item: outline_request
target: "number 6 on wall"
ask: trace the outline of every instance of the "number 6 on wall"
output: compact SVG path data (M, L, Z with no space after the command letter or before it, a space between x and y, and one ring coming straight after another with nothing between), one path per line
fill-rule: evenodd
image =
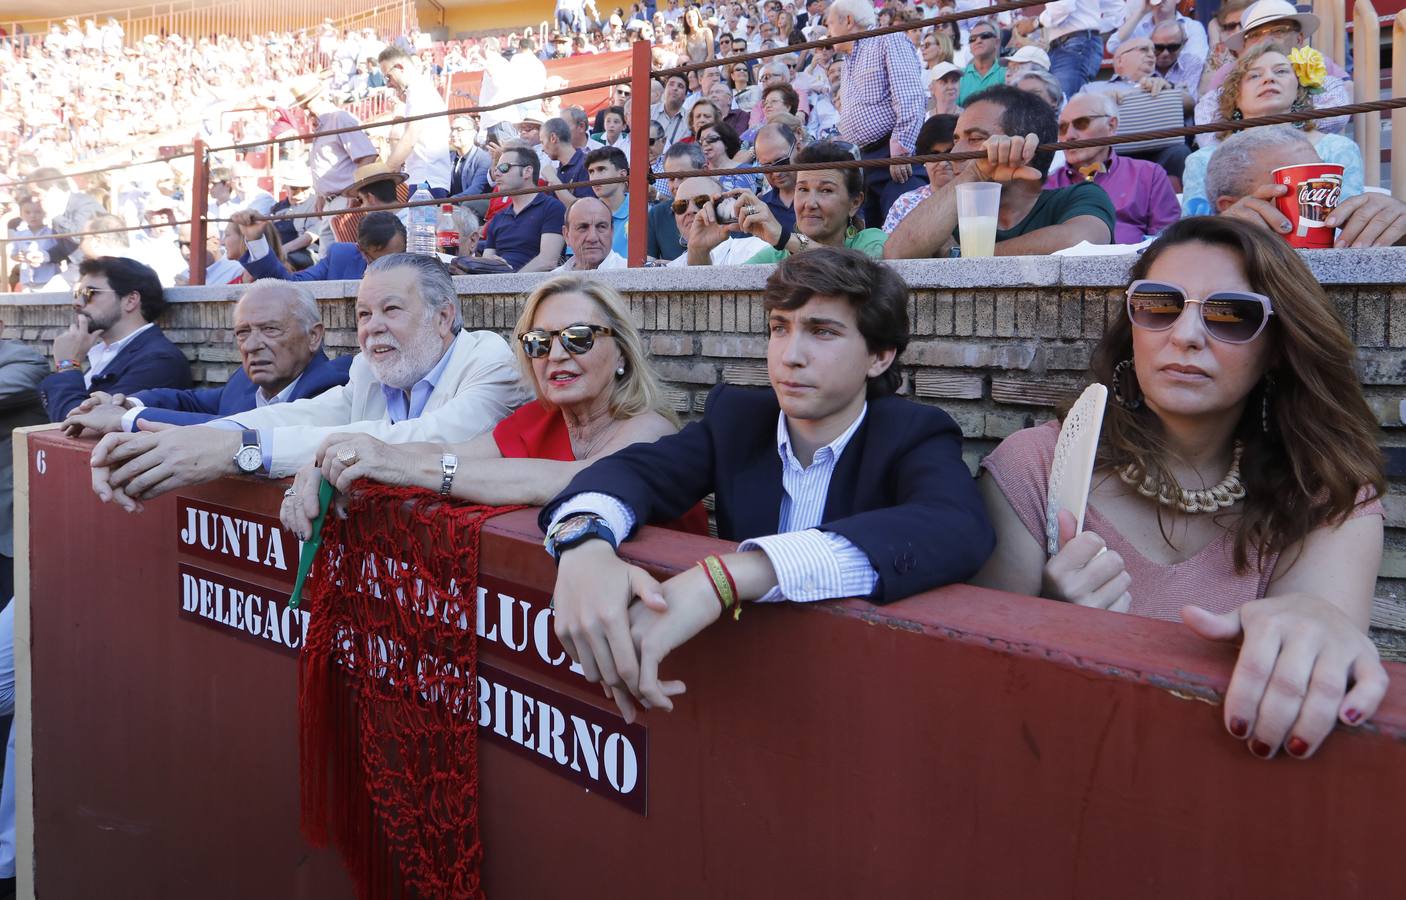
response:
M46 473L47 466L46 451L42 449L36 450L35 462L36 470L38 474L42 475Z

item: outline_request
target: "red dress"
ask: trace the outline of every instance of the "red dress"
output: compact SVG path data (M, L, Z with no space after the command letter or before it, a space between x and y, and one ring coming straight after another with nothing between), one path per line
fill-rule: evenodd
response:
M531 458L564 461L576 461L564 417L559 410L551 410L535 401L525 405L503 420L494 428L493 436L503 458ZM663 526L671 529L706 536L708 532L706 510L700 502L678 519Z

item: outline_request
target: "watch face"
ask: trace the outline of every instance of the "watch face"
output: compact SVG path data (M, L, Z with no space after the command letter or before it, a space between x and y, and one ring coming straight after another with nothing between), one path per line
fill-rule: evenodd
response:
M572 541L584 534L590 526L593 521L588 517L583 516L565 521L554 536L554 541L559 544Z
M235 458L236 465L245 473L257 471L262 466L262 452L258 446L245 446L240 449Z

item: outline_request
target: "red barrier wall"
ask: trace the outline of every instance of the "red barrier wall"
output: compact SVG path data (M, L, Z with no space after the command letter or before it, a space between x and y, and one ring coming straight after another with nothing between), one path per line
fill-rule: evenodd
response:
M482 553L487 602L481 604L481 780L487 887L492 898L949 897L1187 898L1206 897L1375 898L1400 895L1396 855L1406 836L1397 800L1406 794L1406 709L1401 666L1388 666L1397 683L1372 726L1333 737L1313 761L1259 761L1225 734L1215 699L1227 679L1233 651L1204 643L1177 626L960 586L879 609L860 602L747 609L740 623L722 621L667 661L665 673L689 683L675 710L627 729L598 693L562 666L544 606L554 575L529 510L487 524ZM97 503L87 486L87 444L49 434L29 436L27 512L32 549L30 581L35 875L39 898L342 898L350 889L332 853L307 849L298 837L295 669L300 619L281 610L297 543L269 526L282 486L234 478L154 502L135 517ZM716 542L656 531L631 547L658 572L688 565Z

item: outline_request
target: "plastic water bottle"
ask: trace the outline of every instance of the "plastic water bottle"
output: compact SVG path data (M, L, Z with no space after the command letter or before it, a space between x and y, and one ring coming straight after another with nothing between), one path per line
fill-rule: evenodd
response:
M434 255L436 251L436 229L437 211L433 204L409 208L408 252L430 255ZM421 183L411 198L412 202L434 200L427 182Z
M459 255L460 234L454 218L452 204L441 204L437 224L437 252L453 257Z

